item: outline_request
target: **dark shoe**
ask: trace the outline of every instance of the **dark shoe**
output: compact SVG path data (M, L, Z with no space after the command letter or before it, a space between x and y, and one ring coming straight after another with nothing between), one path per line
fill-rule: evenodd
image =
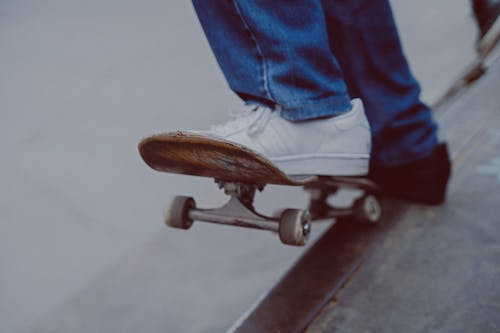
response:
M473 10L477 25L479 30L479 34L477 42L477 48L480 53L486 53L491 49L497 41L500 35L500 22L499 18L500 10L500 0L473 0Z
M430 156L411 163L397 166L371 166L369 177L382 187L383 192L388 195L420 203L436 205L445 202L447 184L451 173L451 165L446 144L443 143L438 145Z

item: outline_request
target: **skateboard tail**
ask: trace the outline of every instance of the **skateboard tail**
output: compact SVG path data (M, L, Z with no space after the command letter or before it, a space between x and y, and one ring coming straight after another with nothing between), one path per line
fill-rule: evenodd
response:
M175 132L150 137L141 141L138 148L142 158L148 166L157 171L214 178L218 180L256 184L266 184L270 183L288 185L300 185L295 181L289 178L269 161L256 153L244 147L225 141L198 135L188 134L181 132Z

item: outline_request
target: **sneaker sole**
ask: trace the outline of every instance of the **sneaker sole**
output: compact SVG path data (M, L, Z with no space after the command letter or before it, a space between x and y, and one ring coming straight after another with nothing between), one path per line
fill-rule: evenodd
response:
M368 174L369 168L369 155L345 156L335 156L323 155L321 156L314 155L310 156L301 156L287 157L271 158L270 161L288 175L314 175L337 176L363 176Z

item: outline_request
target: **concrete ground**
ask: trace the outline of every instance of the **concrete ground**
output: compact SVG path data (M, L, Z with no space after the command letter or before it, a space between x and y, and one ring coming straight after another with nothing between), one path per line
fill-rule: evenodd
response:
M178 193L193 194L202 206L222 202L223 197L209 180L155 173L143 165L135 147L141 137L154 132L180 128L202 128L225 119L227 107L238 102L228 90L188 1L51 0L45 1L24 0L0 2L0 149L2 156L0 179L0 326L2 332L128 332L219 332L233 321L268 288L304 250L282 246L272 234L197 224L189 233L165 229L161 222L161 211L165 202ZM472 58L475 33L468 1L446 0L438 3L428 0L416 2L398 0L393 3L406 51L427 101L435 101ZM257 205L265 211L304 205L305 195L293 189L273 188L259 196ZM323 229L316 226L315 237Z
M486 74L473 86L438 113L442 131L449 144L451 154L454 158L452 178L449 185L446 205L435 207L413 205L400 217L395 226L376 246L363 265L348 281L310 326L307 333L334 332L406 332L410 333L487 332L500 332L500 224L498 204L500 200L500 98L498 91L500 80L500 60L496 60ZM476 119L469 118L472 111Z

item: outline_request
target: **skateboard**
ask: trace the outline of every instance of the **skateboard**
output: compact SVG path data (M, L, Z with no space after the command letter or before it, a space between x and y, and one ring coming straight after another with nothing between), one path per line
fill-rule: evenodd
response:
M147 165L156 171L213 178L221 190L230 197L227 203L221 207L206 209L198 208L192 197L176 196L165 213L165 223L172 228L189 229L194 221L200 221L273 231L278 233L280 239L284 244L301 246L306 243L310 230L310 221L327 218L352 217L360 222L375 223L381 219L381 207L379 199L380 189L376 184L365 178L355 177L307 176L288 176L266 158L251 150L235 143L195 133L177 131L147 137L140 142L138 147L140 155ZM257 212L253 204L256 191L262 191L269 184L301 187L310 193L309 209L286 209L276 216L266 216ZM345 208L334 207L326 201L341 188L361 189L363 193L351 207Z

